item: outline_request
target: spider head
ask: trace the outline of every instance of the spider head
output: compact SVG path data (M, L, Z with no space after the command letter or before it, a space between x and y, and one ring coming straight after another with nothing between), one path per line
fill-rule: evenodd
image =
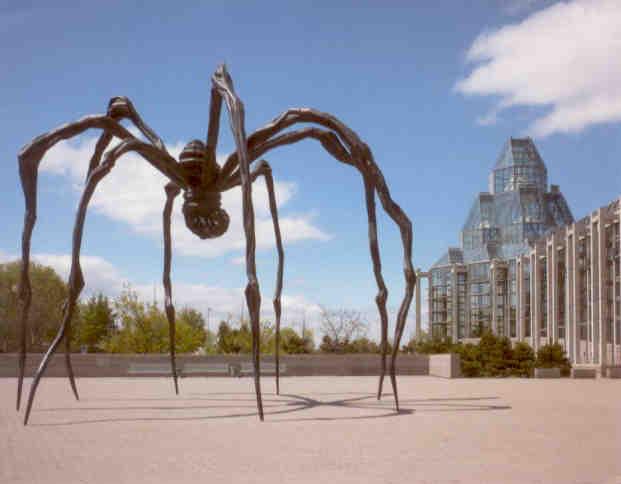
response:
M214 187L220 173L220 167L215 158L215 153L210 152L201 140L192 140L186 144L179 157L179 161L182 168L191 187L201 187L206 190L214 190Z
M229 217L226 211L221 208L221 197L219 192L199 192L188 190L184 195L183 213L185 218L186 225L191 231L202 239L215 238L219 237L227 231L229 224Z

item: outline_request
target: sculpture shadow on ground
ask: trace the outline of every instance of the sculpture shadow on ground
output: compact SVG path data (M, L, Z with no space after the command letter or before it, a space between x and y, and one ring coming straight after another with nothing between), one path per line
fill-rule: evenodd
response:
M280 394L281 399L266 399L266 415L272 417L265 422L326 421L368 420L382 418L399 417L420 412L428 413L437 412L469 412L510 410L512 406L483 403L469 403L474 401L479 402L498 399L498 397L481 397L410 399L402 400L402 404L409 404L415 408L402 408L397 412L393 407L395 402L391 399L375 401L376 395L367 393L357 397L323 401L307 396L296 394ZM184 399L212 401L213 405L195 405L191 406L155 405L76 407L46 408L37 409L35 413L75 411L83 412L98 411L147 411L151 410L164 411L202 410L246 407L255 408L252 404L238 403L252 401L251 397L239 399L240 393L217 393L218 397ZM256 411L214 415L158 417L118 417L72 420L61 422L39 423L33 422L31 426L58 426L88 424L125 422L196 421L221 420L256 416ZM289 414L313 410L320 407L363 410L377 410L382 413L367 415L314 416L291 418L277 418ZM179 399L155 398L119 398L114 401L169 400L179 401ZM229 402L229 405L220 405L214 402ZM290 401L281 401L287 397ZM98 398L89 401L101 401ZM277 409L284 406L290 408ZM383 394L388 398L392 395Z

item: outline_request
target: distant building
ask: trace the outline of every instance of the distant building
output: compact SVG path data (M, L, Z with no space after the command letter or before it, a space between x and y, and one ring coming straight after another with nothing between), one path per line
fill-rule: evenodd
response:
M515 341L528 341L534 349L548 342L558 342L562 344L572 362L600 365L621 364L619 229L621 218L621 197L575 223L567 203L558 186L552 184L548 190L547 169L532 140L511 138L505 145L489 178L489 192L480 193L476 198L461 232L461 248L451 248L426 272L419 272L420 277L429 279L429 326L433 336L450 337L455 341L478 338L484 329L491 329L494 333L507 336ZM420 303L420 285L417 285L416 301ZM417 328L421 319L420 308L417 312Z

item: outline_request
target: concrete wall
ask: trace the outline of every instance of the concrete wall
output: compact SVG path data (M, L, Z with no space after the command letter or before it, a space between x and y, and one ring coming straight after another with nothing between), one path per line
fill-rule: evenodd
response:
M429 375L447 378L454 378L461 377L461 367L459 354L434 354L429 356Z
M378 375L380 370L380 355L365 354L357 355L285 355L279 360L287 367L283 376L305 376L316 375L357 376ZM75 377L118 377L127 376L130 365L144 363L169 363L168 355L102 354L71 354ZM429 357L425 355L399 355L397 359L397 375L429 375ZM250 355L223 355L207 356L181 355L177 358L177 368L182 369L185 363L219 363L238 364L251 361ZM17 373L17 354L0 354L0 377L15 377ZM63 353L54 356L44 375L52 377L66 377ZM28 354L25 374L32 377L42 358L42 354ZM266 362L274 362L273 355L261 359Z

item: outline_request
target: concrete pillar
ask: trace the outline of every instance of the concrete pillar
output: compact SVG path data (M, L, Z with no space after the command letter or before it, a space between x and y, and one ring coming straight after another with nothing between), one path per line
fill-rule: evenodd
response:
M581 315L584 310L583 305L585 301L582 299L581 285L586 286L585 274L582 269L585 267L578 264L578 247L580 243L581 232L580 234L581 227L576 223L574 226L572 241L573 241L572 254L574 272L574 276L572 288L574 305L572 315L574 322L574 351L576 355L576 363L585 363L584 356L581 347L582 337L578 328L578 324L582 322Z
M427 292L428 306L428 329L429 337L433 336L432 335L432 311L433 313L432 306L432 275L431 271L427 272L428 288Z
M417 280L415 288L415 314L416 340L420 341L422 334L422 325L421 302L421 291L422 275L420 269L417 269L416 273L417 277Z
M616 269L616 265L613 261L613 280L612 289L613 293L612 314L612 335L611 356L610 358L612 365L616 365L618 357L617 356L617 349L616 347L619 336L617 333L617 290L618 284L617 279L618 275ZM617 247L616 245L615 250L619 251L618 245ZM613 230L613 238L616 236Z
M621 363L617 349L617 343L621 343L621 336L617 330L617 322L619 318L616 313L619 309L619 303L617 300L617 292L619 289L619 282L617 279L620 275L617 269L617 265L615 261L613 261L612 286L612 349L611 360L613 365L617 365ZM621 196L617 203L617 207L618 214L612 217L611 223L614 229L616 223L621 236ZM614 247L616 256L621 256L621 241L616 241L616 230L612 230L612 234Z
M591 255L590 259L591 267L591 324L592 332L591 347L592 363L597 364L601 364L601 314L600 281L600 260L601 250L600 241L602 240L598 214L598 210L591 216L590 225L591 238L590 243Z
M540 301L539 293L540 287L540 271L539 269L540 265L539 258L540 252L535 245L535 249L531 251L530 258L530 284L531 288L530 295L530 309L531 337L533 350L536 352L539 347L540 329L539 331Z
M565 294L565 322L566 344L566 350L569 358L572 363L576 363L576 320L574 311L575 289L575 284L576 280L575 273L575 254L573 226L566 228L565 239L565 265L566 271Z
M497 299L496 290L497 261L492 260L490 264L490 273L489 277L490 289L491 319L491 329L493 333L497 335L498 333L496 317L497 317L497 306L496 299Z
M547 268L547 288L546 292L547 298L547 311L548 315L547 322L547 339L549 343L554 343L558 342L558 320L557 309L558 299L557 295L558 291L558 267L556 253L557 250L556 245L557 240L554 232L549 239L547 246L547 256L546 260Z
M606 236L605 223L606 225L606 210L602 208L597 209L598 227L598 252L597 263L598 267L597 288L597 300L598 312L597 327L599 363L602 368L607 364L608 317L607 304L607 287L606 285L608 276L607 271L607 259Z
M504 272L505 278L504 286L505 294L505 299L503 321L505 329L505 335L510 338L512 338L511 333L511 310L512 284L510 276L510 264L508 260L505 264L505 268ZM517 330L515 335L517 337ZM515 270L514 272L514 278L515 276Z
M471 302L470 297L471 299L470 288L470 282L468 278L468 273L466 268L465 270L466 275L465 286L465 318L464 327L465 325L464 333L464 337L468 338L471 337Z
M523 270L522 257L517 257L516 260L516 320L517 330L516 334L518 341L523 341L524 338L523 323L524 325L523 308L524 301L522 292L523 278Z
M451 333L452 341L454 342L458 341L458 334L457 309L458 305L457 282L457 270L456 265L453 265L451 269L451 308L452 324Z

